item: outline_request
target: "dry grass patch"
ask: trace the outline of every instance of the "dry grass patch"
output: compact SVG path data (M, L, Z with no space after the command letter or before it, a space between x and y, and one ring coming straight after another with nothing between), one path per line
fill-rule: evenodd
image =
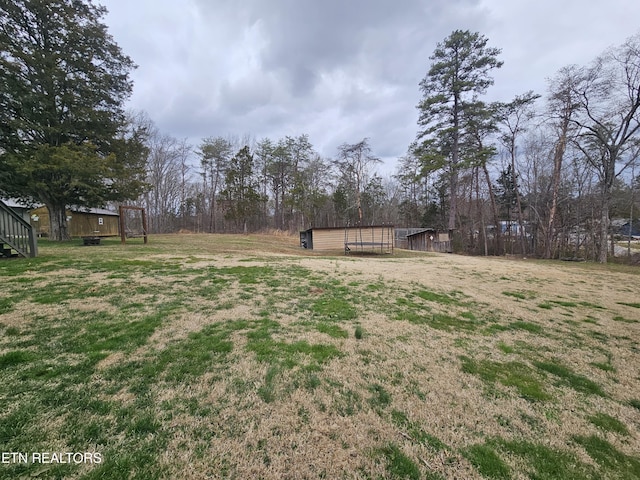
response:
M298 249L296 237L184 235L152 237L149 246L109 244L93 249L42 246L42 257L30 265L12 262L10 274L17 280L3 297L4 312L0 314L0 433L15 450L62 448L100 449L108 460L103 466L53 471L60 478L323 478L590 478L633 478L638 455L639 327L634 320L640 286L628 269L545 262L433 255L327 257ZM37 440L38 423L46 416L59 419ZM33 294L31 276L38 278L40 300ZM0 474L34 473L9 466ZM545 456L551 472L527 451Z
M203 313L185 312L174 316L166 324L155 330L153 334L149 337L147 349L163 350L168 343L182 340L187 337L190 333L197 332L207 325L215 323L245 319L250 319L254 317L252 310L248 305L239 305L232 308L220 310L213 309L209 312Z

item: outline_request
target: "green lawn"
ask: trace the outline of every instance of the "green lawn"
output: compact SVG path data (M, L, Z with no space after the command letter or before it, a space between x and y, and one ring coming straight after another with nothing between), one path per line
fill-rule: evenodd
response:
M440 479L449 478L640 479L640 324L638 271L631 268L544 262L524 262L402 252L392 255L359 256L324 255L299 249L293 236L169 235L151 237L148 246L135 239L123 247L114 238L97 247L40 242L38 258L0 261L0 478L107 479L293 478Z

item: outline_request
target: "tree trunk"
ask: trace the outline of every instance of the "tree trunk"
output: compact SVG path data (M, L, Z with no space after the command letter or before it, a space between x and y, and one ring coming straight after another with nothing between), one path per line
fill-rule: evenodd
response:
M480 218L482 235L484 247L484 256L488 256L488 248L486 230L485 222L484 217L484 209L482 203L480 202L479 187L479 167L476 167L475 170L476 194L476 206L478 210L478 215Z
M496 204L495 196L492 185L490 176L486 164L483 164L483 169L487 183L490 199L495 229L494 231L495 247L494 255L499 255L501 248L501 233L500 229L498 212Z
M567 137L569 126L569 117L564 117L559 139L554 152L554 167L552 179L552 202L550 208L545 240L545 247L544 258L548 259L552 258L553 252L553 247L555 232L554 230L557 207L562 163L566 147Z
M598 259L599 263L607 263L609 243L609 211L611 194L610 190L605 183L605 185L603 185L600 221L600 243L598 255Z
M49 238L56 241L69 241L71 238L69 234L66 211L66 206L47 203L46 205L48 209L49 213L50 225Z
M209 215L209 232L214 234L217 230L217 224L216 220L217 212L217 201L219 177L219 172L216 168L215 176L212 171L212 175L211 196L209 203L210 210Z
M524 219L524 215L523 215L521 198L518 186L516 180L516 168L515 157L516 149L515 144L512 148L511 157L511 163L514 181L516 200L518 220L519 225L517 231L518 229L518 236L520 241L521 253L523 255L527 253L525 236Z
M450 195L449 210L448 229L451 231L456 229L456 223L458 202L457 201L459 173L458 171L459 157L460 117L459 106L460 102L458 94L454 95L453 120L453 134L452 157L450 167Z
M450 197L449 206L448 229L451 230L455 230L456 226L457 212L457 201L458 179L458 174L457 167L454 167L451 173L450 180Z
M627 244L627 254L630 260L631 256L631 248L632 234L634 223L633 215L634 205L635 200L634 197L635 173L635 164L632 164L631 185L631 200L630 204L629 225Z

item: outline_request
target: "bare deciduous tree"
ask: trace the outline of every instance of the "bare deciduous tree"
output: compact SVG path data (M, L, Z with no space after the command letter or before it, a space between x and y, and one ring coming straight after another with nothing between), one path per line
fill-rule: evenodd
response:
M357 221L361 224L363 219L362 202L361 198L363 191L369 180L370 168L373 165L382 161L372 154L367 137L361 141L355 144L342 144L338 149L338 158L334 163L346 185L351 188L355 197L355 205L350 207L354 207L357 212Z
M597 172L601 183L600 240L598 260L604 264L607 260L608 254L609 216L612 188L616 179L636 159L640 137L640 33L626 41L622 46L608 50L582 71L582 81L573 85L573 94L579 101L579 115L572 118L573 123L580 128L578 145L588 161Z
M544 227L544 258L552 258L554 250L556 213L558 206L558 198L563 160L568 142L575 131L572 127L575 115L579 107L578 99L576 97L576 86L581 80L581 73L579 67L571 66L562 69L550 83L549 102L549 113L556 137L555 145L553 151L553 170L551 184L551 203L549 208L548 221Z

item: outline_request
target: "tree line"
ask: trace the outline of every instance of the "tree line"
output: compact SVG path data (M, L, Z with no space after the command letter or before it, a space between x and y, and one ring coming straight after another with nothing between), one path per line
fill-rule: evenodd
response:
M374 172L378 162L368 139L340 146L332 158L322 158L314 149L307 135L261 140L218 137L206 138L193 152L199 160L187 189L173 190L174 199L144 197L145 205L157 218L157 232L184 229L209 232L245 232L271 228L293 231L308 227L387 223L408 227L429 227L452 232L458 251L484 255L523 254L547 258L582 257L606 262L613 248L611 219L628 219L632 227L640 209L634 209L640 178L635 171L640 144L640 34L603 53L586 66L567 66L548 79L546 96L527 91L506 102L486 102L481 99L493 82L490 72L502 66L497 48L489 47L487 38L478 33L457 30L435 48L430 68L420 84L422 98L418 105L420 130L406 154L397 160L396 174L383 177ZM153 173L168 167L157 164L148 167L150 185L154 176L178 186L184 179L184 163L181 156L168 153L163 161L174 164L174 177ZM172 210L165 209L166 204L176 205Z
M157 233L184 231L218 233L244 233L272 229L293 232L310 227L387 223L397 220L398 203L395 183L374 173L372 167L381 161L374 156L368 139L339 146L334 159L323 158L314 148L306 134L275 139L265 138L258 140L248 137L220 136L205 138L197 148L160 133L149 119L145 119L148 136L147 191L134 201L146 208L150 232Z
M436 46L418 90L418 135L397 163L395 174L382 176L375 172L379 162L368 137L339 146L329 159L318 154L307 134L260 139L213 135L194 145L160 132L146 115L127 113L124 106L134 87L128 75L135 66L113 40L102 20L107 10L90 2L74 0L35 1L0 0L0 195L46 204L50 212L53 239L67 240L65 207L94 207L126 201L146 207L152 232L248 232L273 228L293 232L306 227L389 223L405 227L430 227L451 232L457 251L488 255L514 253L552 258L580 256L606 262L613 248L611 219L629 218L629 234L638 215L636 163L640 146L640 34L602 53L587 65L568 65L549 79L546 93L524 92L505 102L484 101L495 70L501 68L500 51L478 32L456 30Z
M430 69L420 85L423 97L418 107L420 132L410 150L420 169L414 180L428 183L434 194L426 211L442 217L440 224L457 233L459 247L470 252L502 254L509 252L538 255L548 258L583 255L605 263L610 253L611 218L623 216L633 222L633 193L638 180L634 170L640 147L640 35L633 36L620 46L609 49L584 66L573 65L563 68L548 80L548 92L541 103L539 94L526 92L507 102L484 102L482 97L493 82L491 72L503 65L498 58L500 50L489 46L486 38L478 33L457 30L435 48Z

